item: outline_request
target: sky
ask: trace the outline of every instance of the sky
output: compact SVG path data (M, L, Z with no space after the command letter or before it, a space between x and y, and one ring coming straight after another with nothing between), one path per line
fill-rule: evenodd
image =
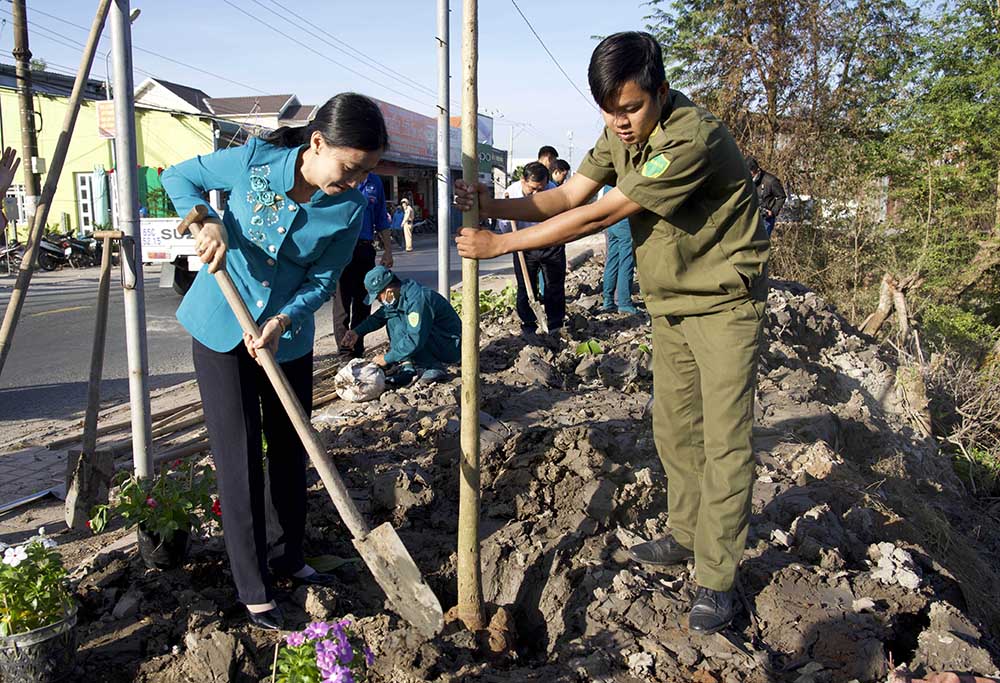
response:
M135 85L150 75L198 88L215 97L293 93L305 104L319 104L338 92L354 90L433 117L437 100L436 0L382 0L372 3L332 0L133 0L131 7L142 9L133 26ZM519 0L515 1L580 92L562 74L518 13L513 0L479 0L479 109L495 116L495 146L506 150L512 134L514 158L532 157L542 144L551 144L576 166L600 133L603 124L588 92L586 70L597 36L624 30L645 30L648 9L641 0L622 0L612 3L593 0ZM96 0L28 0L29 44L33 57L44 59L52 70L75 73L97 4ZM461 0L451 0L451 116L461 113ZM0 61L12 63L13 29L9 2L0 3ZM104 79L111 25L107 25L91 77Z

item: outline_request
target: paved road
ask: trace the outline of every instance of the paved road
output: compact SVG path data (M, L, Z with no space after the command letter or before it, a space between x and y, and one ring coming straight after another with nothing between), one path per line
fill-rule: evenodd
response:
M0 426L15 427L11 422L67 418L82 413L85 406L96 302L97 268L35 273L24 307L11 352L0 380ZM150 388L155 389L193 378L190 354L190 338L173 316L180 299L170 288L158 288L159 268L150 268L145 277L147 331L150 361ZM113 279L102 398L117 401L127 400L128 392L122 291L119 282ZM395 271L434 288L437 283L436 236L422 235L417 237L414 252L397 254ZM510 272L510 257L481 263L482 274ZM317 313L318 335L332 334L331 308L329 304ZM0 310L5 310L14 280L14 276L0 275ZM461 261L452 247L451 268L453 283L461 279Z

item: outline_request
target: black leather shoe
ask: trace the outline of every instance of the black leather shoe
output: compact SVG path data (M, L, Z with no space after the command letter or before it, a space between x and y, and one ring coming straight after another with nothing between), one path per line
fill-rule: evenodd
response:
M694 557L694 552L678 543L670 534L661 538L636 545L628 550L628 554L633 560L646 564L658 566L667 566L679 564Z
M699 586L696 591L695 596L689 616L689 630L693 633L703 635L713 634L729 626L738 610L738 602L735 590L723 591L717 591Z
M291 580L296 586L305 585L331 586L337 584L337 578L332 574L319 572L317 571L306 577L301 577L290 576Z
M284 629L284 618L279 606L267 611L255 613L248 610L250 622L262 629L268 630L279 631Z

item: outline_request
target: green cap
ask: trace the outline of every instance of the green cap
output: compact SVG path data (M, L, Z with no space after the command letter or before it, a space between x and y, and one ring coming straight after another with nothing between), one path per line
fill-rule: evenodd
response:
M364 285L368 293L364 303L369 305L373 304L379 294L396 279L395 276L390 269L382 265L378 265L367 273L364 278Z

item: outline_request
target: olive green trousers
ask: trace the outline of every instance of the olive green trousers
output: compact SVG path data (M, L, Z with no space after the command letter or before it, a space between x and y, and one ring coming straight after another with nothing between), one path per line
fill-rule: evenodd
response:
M698 585L718 591L731 590L746 541L751 506L754 471L752 444L753 405L765 302L748 300L730 310L697 316L657 316L652 319L654 388L653 429L657 451L667 476L668 522L676 542L694 551Z

